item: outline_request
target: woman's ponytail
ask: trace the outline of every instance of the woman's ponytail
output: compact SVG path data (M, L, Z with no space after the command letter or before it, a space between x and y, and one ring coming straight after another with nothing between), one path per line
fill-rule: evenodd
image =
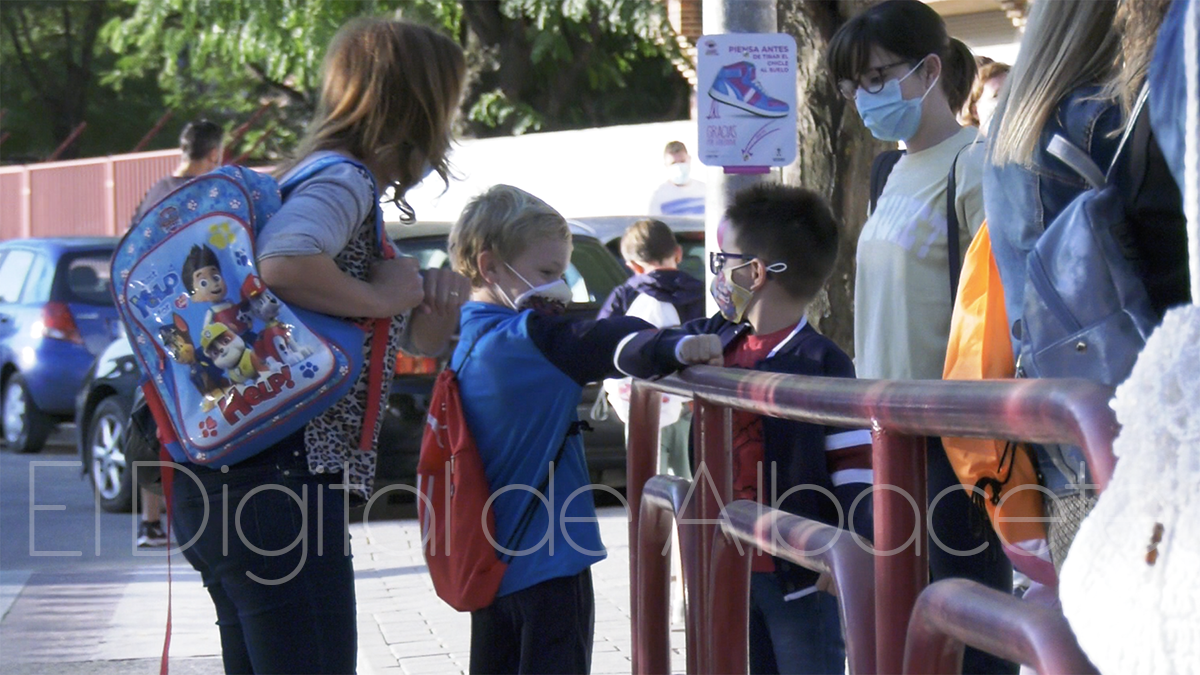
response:
M951 109L956 115L962 110L970 95L978 70L974 55L966 44L956 38L949 38L949 44L942 61L942 86Z

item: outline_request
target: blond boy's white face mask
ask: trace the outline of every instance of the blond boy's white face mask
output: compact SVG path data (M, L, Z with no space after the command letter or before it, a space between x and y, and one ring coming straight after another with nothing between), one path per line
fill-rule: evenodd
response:
M565 280L561 278L545 284L535 286L509 264L504 263L507 268L530 288L512 299L497 283L495 288L509 305L515 310L520 311L530 309L545 314L559 315L565 312L566 308L572 300L573 294Z

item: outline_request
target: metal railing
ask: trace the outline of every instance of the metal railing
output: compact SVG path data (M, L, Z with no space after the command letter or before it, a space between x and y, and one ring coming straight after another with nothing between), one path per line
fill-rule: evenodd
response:
M852 672L902 672L910 619L928 580L928 559L923 555L926 517L926 435L972 437L1077 445L1085 451L1096 484L1101 490L1111 477L1114 461L1111 448L1118 426L1108 404L1113 390L1084 380L1028 380L969 382L917 381L900 382L805 377L696 366L678 375L654 382L635 381L631 401L628 466L632 606L640 608L633 614L633 673L664 673L665 616L656 605L661 589L649 595L647 582L659 583L667 558L642 547L641 518L648 517L647 547L657 542L672 513L679 512L687 606L688 673L745 672L745 632L729 626L745 626L745 615L725 595L745 596L749 563L730 564L726 551L734 538L759 545L752 523L745 522L744 505L730 510L732 487L730 422L732 409L817 424L870 429L873 435L874 505L873 617L867 617L861 603L846 607L845 623L874 621L874 664L856 654L851 657ZM643 507L643 491L657 468L658 391L694 397L696 481L687 488L687 503L675 503L656 488ZM947 599L936 593L920 610L971 617L970 606L991 599L974 593ZM962 620L952 635L961 654L961 643L987 650L994 648L992 626ZM1079 651L1075 643L1050 643L1030 638L1019 653L999 655L1047 664L1059 663L1044 650ZM1037 611L1029 602L996 610L1023 626L1018 615ZM945 624L931 619L924 625L928 634L946 634ZM915 663L921 663L927 642L913 645ZM820 563L796 554L797 563L817 570ZM715 609L722 610L720 631L712 623ZM848 650L865 638L849 636Z
M1040 675L1084 675L1098 672L1085 656L1061 611L1035 603L1023 601L1012 596L963 579L947 579L930 585L920 596L909 626L903 672L915 674L954 675L962 671L963 645L969 645L1000 657L1035 668Z

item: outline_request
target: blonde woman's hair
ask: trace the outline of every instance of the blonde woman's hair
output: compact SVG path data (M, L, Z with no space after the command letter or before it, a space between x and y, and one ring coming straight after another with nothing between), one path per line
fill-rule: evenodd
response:
M450 231L448 249L453 270L469 278L476 288L487 284L478 265L479 253L491 251L502 260L510 263L519 256L534 242L549 239L570 242L572 237L567 221L553 208L537 197L516 187L501 184L493 187L470 201Z
M451 39L424 25L378 18L359 18L343 26L331 41L322 66L322 86L314 117L292 160L282 165L276 172L280 177L314 151L340 150L387 174L377 176L382 190L391 187L404 221L412 221L416 215L404 199L405 192L420 182L427 164L446 182L449 176L448 154L451 144L451 128L461 97L465 75L465 61L462 48Z
M1105 87L1105 95L1120 101L1124 117L1128 118L1142 86L1145 81L1153 55L1159 29L1171 5L1171 0L1120 0L1116 13L1115 22L1117 32L1122 35L1121 44L1114 66L1114 74Z
M1040 142L1041 131L1065 96L1078 87L1103 84L1111 74L1119 45L1119 37L1114 30L1115 0L1040 0L1033 3L1017 60L1008 76L995 114L1002 115L998 132L989 140L990 160L995 166L1010 163L1029 165Z

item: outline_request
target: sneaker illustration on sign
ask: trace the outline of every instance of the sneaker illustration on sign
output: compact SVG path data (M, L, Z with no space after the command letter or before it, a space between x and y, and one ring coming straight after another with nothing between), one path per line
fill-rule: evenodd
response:
M788 104L767 94L757 80L755 66L749 62L741 62L724 66L718 73L709 91L709 96L715 101L764 117L784 117L789 111Z

